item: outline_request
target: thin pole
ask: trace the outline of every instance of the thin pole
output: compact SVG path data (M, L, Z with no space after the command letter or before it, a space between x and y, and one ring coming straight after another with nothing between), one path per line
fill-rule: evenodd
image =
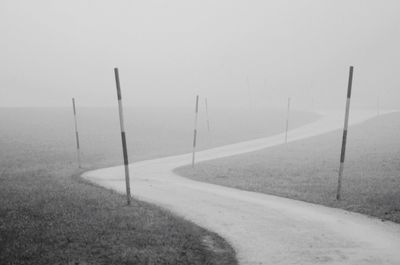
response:
M76 141L77 153L78 167L81 168L80 148L79 137L77 122L76 108L75 104L75 100L76 99L72 98L73 111L74 119L75 131Z
M123 155L125 172L126 190L127 200L127 204L130 205L131 203L130 183L129 168L128 155L126 143L126 138L124 125L123 110L122 100L121 93L119 75L118 68L114 68L115 78L116 82L117 94L119 110L120 123L121 133L122 146L123 150Z
M207 98L205 98L205 104L206 112L207 126L208 132L210 131L209 116L208 111L208 107Z
M192 163L192 168L194 167L195 161L196 142L197 138L197 129L198 111L198 105L199 97L197 94L196 99L195 114L194 129L193 146Z
M338 178L338 182L336 198L338 200L342 199L341 198L341 194L342 178L343 174L345 157L345 153L347 138L348 125L349 115L350 105L351 93L353 77L353 66L350 66L349 73L348 86L347 93L346 108L344 126L342 142L341 154L340 161L340 165Z
M285 134L285 143L287 143L287 138L289 125L289 121L290 107L290 102L291 98L289 96L288 100L287 109L286 127Z

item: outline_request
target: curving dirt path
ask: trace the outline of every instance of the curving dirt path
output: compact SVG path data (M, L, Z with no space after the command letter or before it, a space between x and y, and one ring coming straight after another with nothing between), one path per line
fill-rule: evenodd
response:
M160 205L189 220L218 233L229 241L236 250L240 264L400 264L400 225L346 211L269 195L239 190L191 180L175 175L172 169L191 163L191 154L175 156L139 162L129 166L132 173L131 188L136 198ZM274 136L211 149L196 153L198 162L257 150L283 143L284 134ZM288 141L298 140L343 127L343 112L326 112L322 118L315 122L296 129L289 132ZM124 193L124 171L122 166L86 172L83 177L102 186ZM360 123L376 114L371 112L351 111L350 124Z

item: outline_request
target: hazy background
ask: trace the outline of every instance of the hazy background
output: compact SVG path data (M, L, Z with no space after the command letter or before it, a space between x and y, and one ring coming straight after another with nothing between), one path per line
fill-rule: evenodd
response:
M192 106L196 92L209 98L210 106L255 106L284 107L288 96L292 96L294 105L298 108L311 108L313 99L315 108L332 107L343 108L349 65L355 65L353 107L375 108L378 94L382 107L399 108L400 86L400 1L337 0L327 1L241 1L229 0L209 1L167 0L126 1L40 0L34 1L0 0L0 106L70 106L73 95L81 106L115 106L116 100L113 67L119 66L125 106Z
M75 165L76 161L76 148L72 114L71 109L67 107L61 108L0 108L0 169L6 169L16 165L21 168L26 168L27 164L33 167L43 167L43 160L50 166L56 160ZM126 108L126 118L127 143L130 162L184 153L192 152L193 132L193 113L184 111L168 109L162 112L149 108ZM249 112L233 109L223 111L213 112L210 121L210 132L207 128L206 118L203 107L199 116L197 142L197 149L201 150L251 139L270 136L284 131L286 112L272 109L267 111L254 113L249 120ZM121 139L119 128L118 111L112 108L85 107L78 109L78 119L81 154L84 167L101 167L121 164L123 161ZM290 130L316 120L319 116L305 111L291 112L290 123ZM285 138L282 134L282 144Z

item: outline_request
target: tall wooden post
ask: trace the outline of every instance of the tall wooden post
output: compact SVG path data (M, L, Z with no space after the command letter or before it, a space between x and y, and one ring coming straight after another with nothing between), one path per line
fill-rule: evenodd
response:
M192 167L194 167L195 161L196 142L197 138L197 129L198 111L198 105L199 97L197 94L196 98L195 113L194 130L193 145L192 162Z
M74 119L75 131L76 141L77 153L78 167L81 168L80 148L79 137L77 122L76 108L75 104L75 100L76 99L72 98L73 110Z
M290 97L288 98L287 111L286 123L285 138L285 143L287 143L287 139L289 124L290 107L290 102L291 98Z
M346 146L347 138L348 125L349 115L350 105L351 93L353 77L353 66L350 66L349 73L348 86L347 93L346 108L344 126L342 141L342 146L341 150L340 163L338 178L338 182L336 198L338 200L342 199L341 198L341 193L342 179L344 167L345 155Z
M128 153L126 143L126 138L124 125L123 110L122 100L121 93L119 75L118 68L114 68L115 78L116 82L117 94L119 110L120 125L121 131L121 136L123 152L124 166L125 172L126 190L127 200L127 204L130 205L131 201L130 185L129 166L128 157Z
M205 98L205 105L206 113L207 125L208 133L210 130L209 118L208 109L208 105L207 98Z

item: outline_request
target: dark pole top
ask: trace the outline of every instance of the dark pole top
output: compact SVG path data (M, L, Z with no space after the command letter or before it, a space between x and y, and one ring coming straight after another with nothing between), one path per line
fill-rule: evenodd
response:
M76 114L75 105L75 100L76 99L72 98L73 108L73 113Z
M353 68L355 67L351 66L350 65L349 73L348 88L347 94L347 98L350 98L351 96L352 83L353 77Z
M121 100L121 93L120 86L119 75L118 68L114 68L115 78L116 82L117 94L118 100Z

